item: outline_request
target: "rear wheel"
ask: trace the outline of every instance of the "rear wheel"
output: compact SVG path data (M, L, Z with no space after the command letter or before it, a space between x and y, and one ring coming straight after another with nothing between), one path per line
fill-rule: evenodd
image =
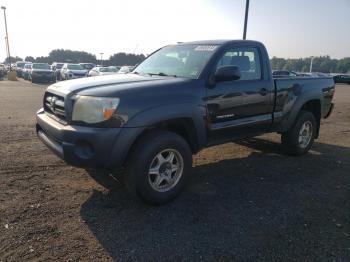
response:
M127 171L125 180L128 188L131 193L138 196L147 203L159 205L167 202L173 199L179 194L185 183L187 177L191 170L192 162L192 154L188 144L182 137L174 133L166 131L162 131L149 134L142 138L137 144L131 153L127 166Z
M316 135L317 125L316 120L314 116L311 112L302 110L299 114L294 124L291 129L286 132L282 134L281 138L283 147L286 153L297 156L302 155L308 152L312 146Z

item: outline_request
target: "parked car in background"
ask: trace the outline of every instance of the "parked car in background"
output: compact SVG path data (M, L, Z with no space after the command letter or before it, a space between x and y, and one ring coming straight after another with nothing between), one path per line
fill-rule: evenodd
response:
M313 77L331 77L330 74L319 72L312 72L307 74L310 76Z
M118 72L119 73L127 73L131 72L134 68L134 66L122 66Z
M108 66L108 68L112 68L116 70L118 72L119 71L121 67L115 66Z
M272 72L272 74L274 78L287 77L294 77L298 76L298 73L292 71L280 70L276 70Z
M22 77L26 80L28 80L30 71L31 71L32 67L32 63L26 63L22 71Z
M16 73L17 77L23 77L22 75L23 69L25 65L27 62L23 61L20 61L16 62Z
M112 67L113 66L109 67L95 67L89 71L88 76L94 76L109 75L118 73L118 71L116 67Z
M84 67L79 64L77 64L65 63L61 69L61 80L65 80L74 79L78 78L87 77L88 71Z
M333 78L335 83L345 83L350 84L350 75L342 74L338 75L335 75Z
M0 79L1 81L4 77L6 73L6 69L4 65L2 64L0 64Z
M310 77L312 76L308 73L298 73L298 76L303 77Z
M96 65L92 63L80 63L81 66L87 70L88 70L88 72L95 67L96 67Z
M28 78L32 83L41 82L41 81L46 82L54 82L54 77L53 72L51 69L50 65L46 63L33 63L32 66L31 70L29 71Z
M54 77L56 81L61 80L61 68L63 67L64 63L58 62L53 62L51 66L53 71Z

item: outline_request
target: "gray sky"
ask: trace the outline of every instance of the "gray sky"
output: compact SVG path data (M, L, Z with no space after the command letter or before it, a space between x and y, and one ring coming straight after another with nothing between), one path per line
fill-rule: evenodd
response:
M175 43L179 41L186 41L210 39L238 39L242 38L245 0L103 0L98 1L76 0L0 0L0 5L7 6L7 15L11 55L23 57L28 55L37 56L46 56L53 49L60 48L86 51L97 55L101 52L105 53L104 58L108 58L111 54L119 52L134 52L147 54L164 45ZM267 46L270 56L289 58L328 55L334 58L350 57L350 0L251 0L247 38L261 41ZM4 38L5 34L3 17L1 13L0 20L0 55L0 62L5 58Z

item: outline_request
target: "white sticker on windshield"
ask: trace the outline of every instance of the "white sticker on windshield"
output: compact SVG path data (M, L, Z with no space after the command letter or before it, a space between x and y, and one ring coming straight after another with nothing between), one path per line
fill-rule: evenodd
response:
M195 51L213 51L218 47L215 45L199 45L201 46L197 46L195 49Z

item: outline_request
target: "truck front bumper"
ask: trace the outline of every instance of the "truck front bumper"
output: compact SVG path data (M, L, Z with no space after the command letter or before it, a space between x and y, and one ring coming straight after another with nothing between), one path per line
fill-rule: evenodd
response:
M32 75L31 78L37 81L43 81L48 82L46 81L51 81L53 80L53 76L52 74L48 75L40 75L36 74L38 75ZM22 74L23 78L25 76L23 72Z
M139 132L139 129L133 128L128 128L128 132L123 132L126 128L97 128L69 125L64 125L58 122L49 116L41 109L37 113L36 118L37 122L36 127L36 131L39 139L52 151L59 157L69 164L74 166L111 169L121 166L134 140Z

